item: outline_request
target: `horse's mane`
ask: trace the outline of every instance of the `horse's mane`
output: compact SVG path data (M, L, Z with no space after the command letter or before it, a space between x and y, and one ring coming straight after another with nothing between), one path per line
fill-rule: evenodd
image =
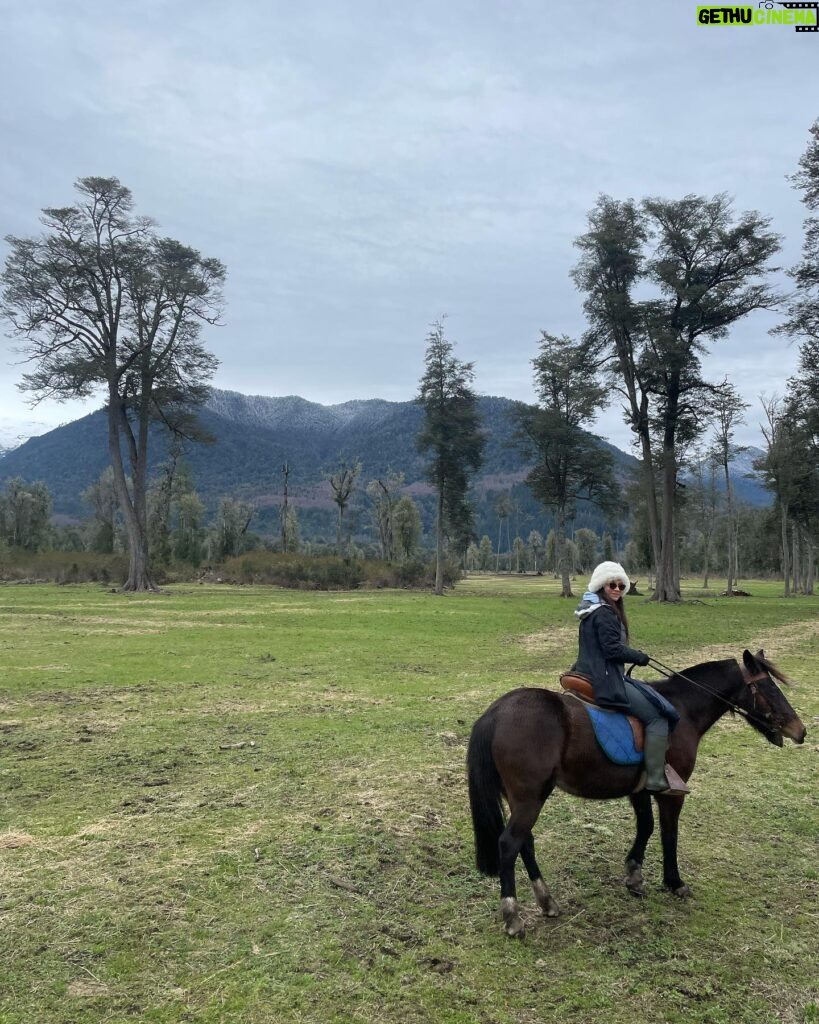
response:
M795 686L794 681L788 677L770 661L764 656L764 651L760 649L755 656L756 661L774 678L784 685Z
M664 680L652 681L650 685L661 687L663 682L669 682L674 679L678 679L682 676L697 674L718 667L726 668L731 665L737 665L741 670L742 666L741 659L733 658L727 658L699 663L681 671ZM772 662L765 655L761 648L754 656L758 664L763 668L775 679L784 685L795 686L794 681L788 677Z

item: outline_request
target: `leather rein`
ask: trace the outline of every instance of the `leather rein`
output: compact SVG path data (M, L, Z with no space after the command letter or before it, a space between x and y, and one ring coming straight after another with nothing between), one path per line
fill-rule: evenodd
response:
M654 658L650 658L649 663L667 677L676 676L727 705L731 710L745 718L750 722L755 721L764 726L769 727L770 723L748 711L729 699L688 677L682 673L662 664ZM742 664L740 667L744 681L751 691L755 709L758 691L757 684L768 678L768 673L764 670L752 676Z

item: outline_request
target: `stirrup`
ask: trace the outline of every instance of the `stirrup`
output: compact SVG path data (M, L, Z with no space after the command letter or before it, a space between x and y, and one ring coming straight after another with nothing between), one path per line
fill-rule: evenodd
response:
M666 795L679 796L683 796L690 793L690 789L684 781L670 764L666 763L664 767L665 778L669 788L662 790L646 790L647 774L644 770L642 773L638 785L633 792L645 791L660 796Z
M684 781L670 764L666 763L664 767L666 780L669 785L669 789L663 792L667 795L685 795L690 793L690 789Z

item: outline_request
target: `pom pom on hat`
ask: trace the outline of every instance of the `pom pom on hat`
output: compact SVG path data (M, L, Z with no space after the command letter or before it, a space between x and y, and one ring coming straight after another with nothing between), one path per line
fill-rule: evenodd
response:
M606 561L599 564L594 570L590 578L588 586L588 590L592 592L598 592L608 583L615 580L626 584L626 594L630 589L630 581L623 567L618 563L611 561Z

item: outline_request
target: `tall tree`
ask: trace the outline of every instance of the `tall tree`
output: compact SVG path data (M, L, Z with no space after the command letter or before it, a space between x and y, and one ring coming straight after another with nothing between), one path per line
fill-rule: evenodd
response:
M712 386L702 376L700 361L709 344L726 336L732 324L756 309L774 307L780 298L765 281L771 257L779 250L779 237L769 230L770 221L751 211L735 218L730 198L722 193L711 198L689 195L680 200L646 199L639 206L602 197L589 217L589 229L577 242L582 254L574 273L576 283L586 294L585 308L590 322L589 340L596 343L626 401L626 419L640 440L650 533L656 572L655 601L680 601L679 568L676 547L677 480L681 445L687 444L704 429ZM640 285L654 292L639 300L634 296Z
M556 567L562 582L562 596L572 596L570 575L572 566L568 541L568 525L574 518L578 500L588 500L608 511L614 507L615 489L611 455L580 424L590 423L602 406L604 391L586 343L542 332L539 355L533 360L535 389L541 402L539 406L519 406L516 414L518 423L517 440L523 451L535 459L535 464L525 481L535 496L556 517L554 528Z
M392 561L395 556L396 547L394 517L395 506L400 496L400 491L404 484L404 473L388 472L385 476L374 479L368 484L366 491L373 503L373 522L378 535L382 558L386 561Z
M289 507L289 493L288 489L290 469L289 464L285 462L282 467L283 493L282 503L279 510L280 518L281 549L283 553L287 553L289 546L289 526L290 522Z
M409 495L404 495L398 499L393 509L393 524L394 538L397 552L402 559L407 560L412 557L421 541L422 533L422 526L421 515L417 505Z
M4 492L0 492L0 540L11 546L34 552L42 549L48 545L51 529L51 495L43 481L27 483L20 477L15 477L7 481Z
M500 572L500 558L503 547L503 527L506 527L506 549L509 570L511 571L511 543L509 531L509 521L512 510L512 498L510 492L501 492L494 504L494 511L498 519L498 537L496 563L496 571Z
M90 540L91 550L102 553L111 553L116 549L119 505L114 485L113 470L110 465L105 468L96 482L81 493L81 500L90 506L92 512L91 535Z
M101 393L106 401L108 444L116 491L128 539L130 568L124 590L154 589L149 567L147 512L147 473L150 424L155 420L184 435L195 436L190 409L204 401L217 360L198 341L202 325L219 322L225 267L173 239L159 237L151 219L134 216L132 193L115 178L85 177L74 183L79 198L73 206L43 210L44 233L35 238L6 238L10 248L3 275L2 313L23 340L23 352L34 367L19 386L39 400L53 398L59 401Z
M216 558L225 559L237 556L247 549L248 530L257 510L250 504L227 497L220 500L214 525L213 547Z
M540 555L544 548L544 541L541 533L535 529L529 532L528 541L529 547L532 553L533 568L536 573L540 565Z
M801 260L789 273L797 286L789 301L786 320L776 331L800 340L800 356L798 373L789 381L786 414L803 455L799 466L798 487L794 493L790 508L792 519L794 547L799 546L804 555L793 560L795 583L805 591L812 592L815 569L815 550L819 527L819 406L819 119L811 126L809 143L799 162L799 169L791 179L794 187L802 193L802 200L808 214L804 222L804 233ZM805 561L804 570L800 571L799 561Z
M819 288L819 119L811 126L809 143L799 162L799 170L791 178L793 186L802 193L802 201L808 213L804 223L804 234L801 261L789 272L796 285L796 289L788 304L786 321L776 330L791 337L801 339L803 343L803 362L811 365L814 381L819 375ZM819 407L819 397L814 390L810 404L815 408ZM807 370L807 366L802 367L803 375Z
M717 464L712 456L698 450L689 463L692 479L688 487L688 503L694 525L699 533L702 561L703 589L707 589L709 584L713 538L719 509L719 498L716 485Z
M434 591L438 596L443 593L444 542L447 535L463 542L468 541L472 520L472 513L467 498L470 476L481 467L486 439L481 431L476 395L472 387L474 376L473 364L460 361L454 355L453 345L445 337L442 322L435 322L428 335L424 371L416 400L424 409L424 423L417 442L419 450L428 457L427 476L436 493L436 570Z
M714 416L714 434L710 452L711 458L722 468L725 485L726 507L727 569L726 592L730 597L733 593L739 570L738 561L737 515L731 473L731 465L738 456L748 450L746 446L740 446L735 443L736 428L744 422L744 411L750 406L739 395L733 386L727 383L718 389L713 398Z
M336 473L330 474L329 481L332 493L332 499L338 508L337 524L336 549L339 555L342 549L342 530L343 518L356 487L362 468L361 463L357 462L351 465L342 460Z
M763 401L766 422L761 427L766 443L765 455L754 462L754 468L762 473L765 486L774 493L779 514L781 567L784 583L784 596L790 596L792 588L792 532L795 525L809 521L812 509L816 508L817 474L815 457L811 457L810 444L792 404L776 396Z

